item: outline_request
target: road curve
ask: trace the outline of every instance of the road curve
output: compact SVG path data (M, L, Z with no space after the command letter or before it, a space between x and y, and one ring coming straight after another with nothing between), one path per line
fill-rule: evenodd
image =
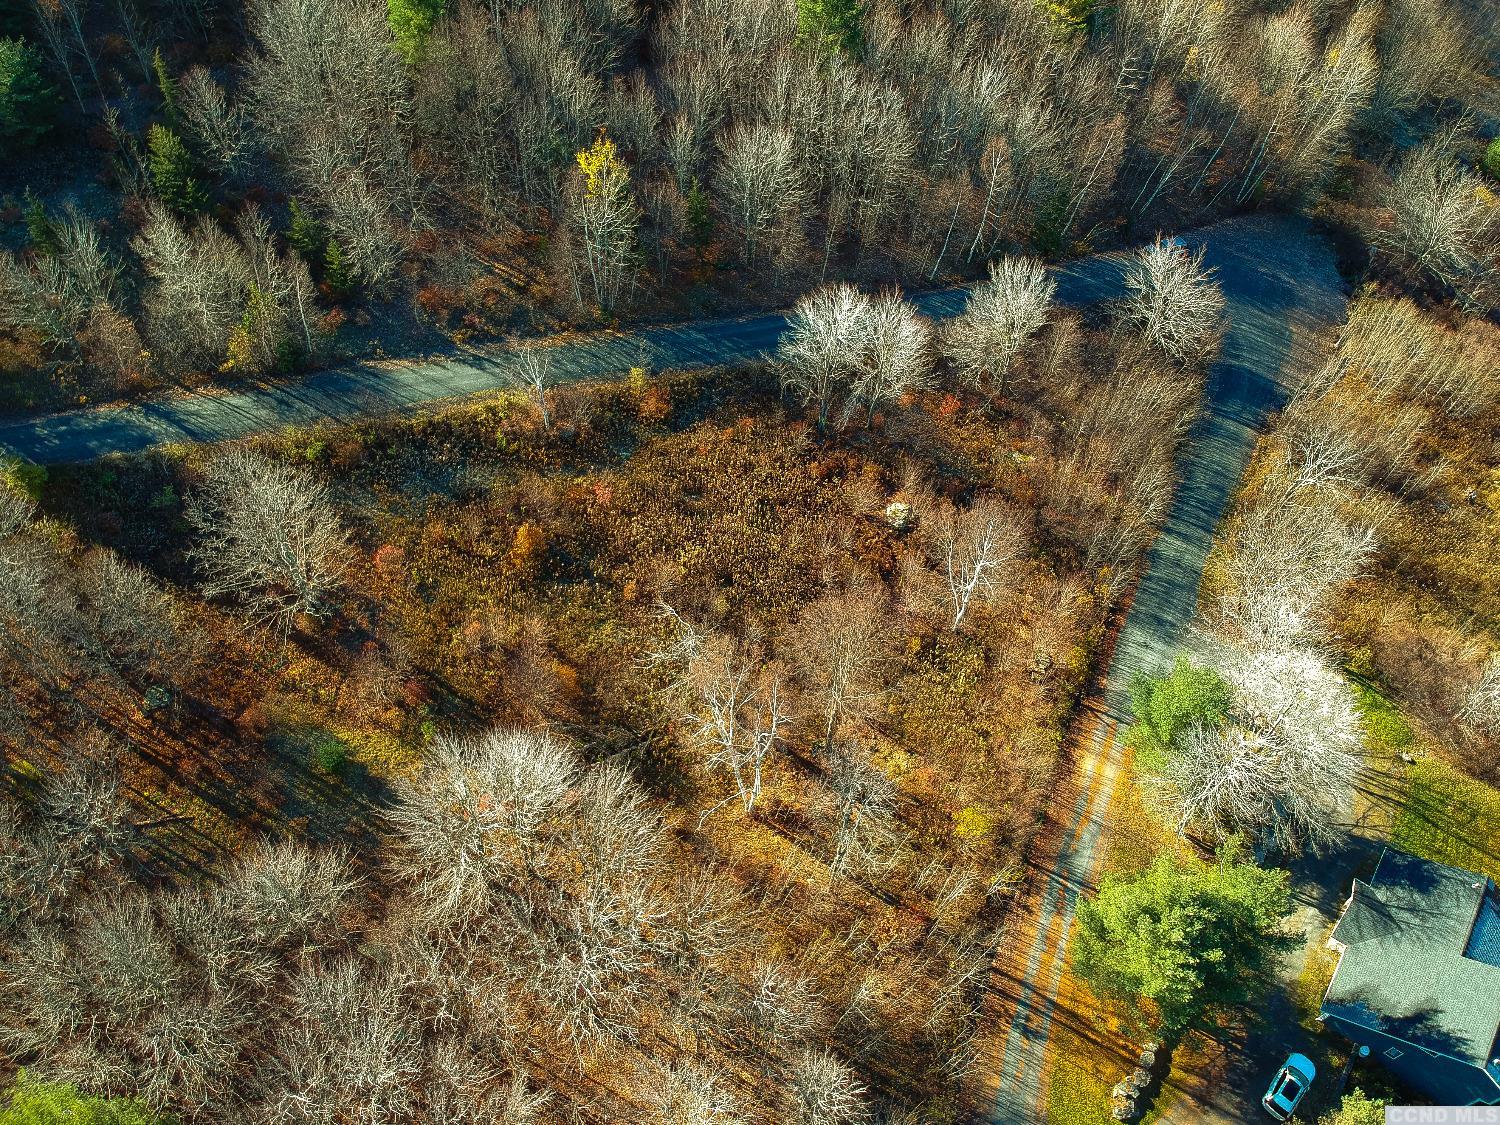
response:
M1100 836L1109 816L1116 784L1126 766L1122 735L1129 718L1128 686L1135 674L1159 671L1172 661L1196 606L1199 583L1213 534L1244 471L1265 418L1284 403L1300 372L1317 362L1317 333L1343 321L1346 299L1330 245L1299 219L1263 217L1228 222L1184 237L1190 245L1203 246L1226 296L1227 329L1220 358L1209 371L1204 412L1178 459L1179 485L1164 525L1147 556L1146 567L1118 638L1101 695L1087 704L1100 714L1075 762L1077 798L1069 807L1052 810L1060 848L1045 864L1036 915L1011 955L1010 993L1015 997L997 1075L999 1090L991 1120L998 1125L1023 1125L1044 1120L1046 1051L1078 896L1093 884Z
M218 393L193 393L135 403L0 421L0 449L40 464L84 461L108 454L130 454L173 443L220 442L296 426L354 421L371 416L399 413L504 387L504 375L515 354L513 346L502 344L453 352L416 362L356 363L316 371L301 379ZM734 364L755 360L773 350L787 323L783 313L753 317L701 321L616 334L597 334L559 343L553 351L554 370L569 382L606 378L638 365L663 368ZM1096 255L1056 268L1060 301L1080 306L1121 293L1124 259L1118 255ZM1237 260L1256 246L1300 229L1284 220L1255 218L1235 220L1207 229L1188 239L1208 244L1215 259ZM911 298L925 313L939 318L953 315L963 307L965 288L918 293Z

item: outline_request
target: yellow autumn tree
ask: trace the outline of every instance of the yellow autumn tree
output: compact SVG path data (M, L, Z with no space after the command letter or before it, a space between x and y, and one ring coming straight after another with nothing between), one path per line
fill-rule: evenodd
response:
M631 189L629 170L612 139L602 129L592 144L576 154L577 180L571 199L570 232L573 240L572 277L575 298L582 305L590 295L595 306L606 315L614 310L633 278L636 264L636 232L639 213Z

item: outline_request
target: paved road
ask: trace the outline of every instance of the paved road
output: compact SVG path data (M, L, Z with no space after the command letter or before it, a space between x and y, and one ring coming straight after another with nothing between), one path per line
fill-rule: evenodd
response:
M1045 1119L1045 1057L1078 894L1092 885L1098 843L1125 760L1120 735L1129 719L1128 687L1133 675L1167 667L1178 648L1196 605L1198 587L1212 535L1243 472L1267 414L1282 405L1299 372L1318 360L1307 349L1314 333L1343 319L1345 298L1329 244L1297 220L1263 217L1224 224L1186 237L1188 244L1204 246L1226 295L1228 326L1221 356L1208 375L1206 410L1179 460L1180 485L1163 528L1148 555L1146 568L1119 636L1102 697L1091 702L1102 714L1076 764L1077 799L1055 812L1061 845L1046 875L1030 940L1012 955L1014 1006L998 1073L1000 1088L992 1120L1000 1125L1020 1125Z
M222 393L200 393L0 423L0 448L41 464L81 461L112 453L135 453L168 443L225 441L294 426L344 421L397 412L500 388L514 352L504 344L480 349L456 349L450 354L418 362L353 364L319 371L299 380ZM773 350L787 322L782 314L749 318L710 320L625 333L593 335L558 344L553 352L555 371L568 380L580 381L614 376L638 364L662 369L750 362ZM1295 226L1275 219L1244 219L1217 225L1188 240L1207 243L1215 260L1239 261L1267 244L1294 235ZM1100 255L1057 268L1060 300L1079 306L1120 294L1124 263L1118 255ZM923 311L935 317L953 316L963 305L965 289L926 292L913 298Z

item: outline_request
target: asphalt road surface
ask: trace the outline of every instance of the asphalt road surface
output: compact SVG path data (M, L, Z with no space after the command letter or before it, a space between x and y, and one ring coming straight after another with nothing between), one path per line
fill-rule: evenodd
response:
M1099 709L1104 713L1092 743L1078 754L1078 795L1072 806L1054 811L1063 842L1046 873L1038 913L1015 963L1016 998L999 1073L999 1092L992 1119L998 1125L1028 1125L1045 1119L1044 1065L1076 902L1095 879L1098 844L1125 761L1122 734L1130 719L1128 687L1136 673L1153 673L1171 665L1196 606L1199 585L1212 537L1245 468L1267 416L1282 405L1302 372L1321 360L1316 353L1317 333L1343 321L1346 299L1330 245L1302 222L1288 218L1259 217L1225 223L1184 237L1189 246L1203 246L1226 296L1227 327L1221 355L1209 372L1204 412L1178 459L1179 486L1167 519L1147 558L1147 566L1118 639Z
M371 416L398 413L505 387L504 373L514 361L514 347L497 344L418 361L357 363L321 370L296 380L216 393L190 393L135 403L0 422L0 448L40 464L84 461L111 453L130 454L173 443L216 443L297 426L354 421ZM590 335L553 346L554 372L570 382L614 378L636 365L658 369L744 363L772 352L787 323L782 313L747 318L708 320L623 333ZM1229 221L1187 237L1185 242L1208 246L1211 260L1236 266L1224 276L1231 287L1231 312L1245 304L1247 284L1261 301L1267 278L1251 267L1265 249L1283 241L1305 239L1297 222L1255 218ZM1060 301L1081 306L1122 293L1123 257L1101 254L1056 268ZM961 288L916 294L913 299L926 314L943 318L961 311L966 290Z

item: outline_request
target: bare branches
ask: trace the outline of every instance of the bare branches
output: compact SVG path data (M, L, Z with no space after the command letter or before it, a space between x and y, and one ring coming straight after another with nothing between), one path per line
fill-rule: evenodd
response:
M983 497L962 512L946 506L935 514L931 548L947 591L953 629L960 629L971 604L977 599L982 603L997 590L1004 568L1021 554L1026 545L1026 535L1020 519L1006 504L992 497Z
M721 634L701 637L682 629L676 646L686 654L675 670L673 691L679 698L691 741L699 748L709 769L729 772L745 812L751 813L761 792L764 766L790 719L780 670L766 665L758 652ZM674 620L682 620L668 607L664 607Z
M1185 732L1175 752L1169 755L1159 781L1161 797L1182 830L1194 824L1222 835L1241 833L1289 850L1307 843L1316 850L1336 839L1352 798L1353 784L1362 766L1363 733L1353 694L1340 675L1312 650L1286 647L1254 648L1233 644L1214 647L1212 662L1235 691L1230 721L1221 726L1199 726Z
M799 299L793 309L787 330L778 345L778 366L783 388L816 410L818 427L826 429L836 400L854 373L854 359L863 341L865 326L870 313L870 299L851 284L839 284L821 288Z
M778 345L778 366L783 388L816 409L819 427L826 428L839 399L836 424L841 428L863 411L867 424L878 409L928 385L933 362L931 325L895 291L870 298L850 285L840 284L820 288L796 302L786 332Z
M205 577L204 592L209 597L228 595L244 603L254 621L287 631L298 616L324 617L330 610L327 600L337 585L348 540L332 507L326 486L309 476L247 450L233 450L220 455L206 470L204 482L187 506L187 517L203 538L189 553Z
M495 730L473 739L441 738L434 743L426 768L398 786L398 799L389 815L401 844L393 859L397 872L411 884L415 899L435 927L463 923L489 910L495 894L506 891L517 873L536 868L556 821L564 815L567 795L578 782L578 770L563 744L545 735L515 730Z
M646 1083L651 1119L657 1125L731 1125L739 1119L735 1112L736 1102L702 1063L691 1057L664 1061L651 1060L647 1064Z
M865 1099L866 1091L846 1065L826 1051L808 1051L794 1066L792 1079L794 1120L800 1125L850 1125L867 1119L868 1115Z
M1492 655L1484 664L1479 676L1466 691L1458 715L1459 720L1470 727L1478 730L1491 737L1500 736L1500 658Z
M833 848L829 866L830 874L837 876L852 868L864 873L877 866L892 836L891 815L895 809L896 789L889 777L872 762L864 752L850 745L834 746L829 756L826 782L836 801L836 813L833 826Z
M1056 286L1039 260L1007 257L990 264L988 280L973 287L963 313L947 325L943 336L944 350L951 357L963 380L988 397L1003 394L1007 375L1028 341L1044 326Z
M874 589L856 589L828 593L806 607L794 627L794 649L802 677L821 716L822 740L825 752L832 750L841 722L864 716L885 690L880 676L886 658L884 598Z
M561 380L553 371L551 353L546 349L536 345L517 350L511 363L502 373L502 377L507 385L530 396L539 413L544 429L550 429L552 419L549 402L549 390Z
M897 291L880 293L870 303L869 311L862 324L862 345L848 398L838 420L841 427L863 408L867 426L878 409L895 404L905 396L923 389L929 384L933 361L931 325Z
M1139 249L1127 264L1125 281L1128 293L1119 306L1120 320L1178 364L1200 360L1216 343L1225 299L1213 279L1213 269L1203 267L1203 251L1191 252L1175 240L1159 239Z
M226 181L234 181L245 173L253 147L245 126L243 107L230 101L224 90L202 66L188 69L178 83L177 101L184 129L200 153Z
M718 189L728 212L744 239L744 256L747 264L755 265L759 246L765 239L776 236L778 229L799 219L806 199L790 130L757 124L736 126L723 141L723 153L718 171Z
M1467 308L1481 312L1493 306L1497 298L1497 272L1500 268L1500 213L1479 177L1456 162L1457 133L1455 129L1409 152L1399 164L1382 201L1392 215L1390 225L1372 230L1371 239L1407 268L1424 274L1454 295Z

